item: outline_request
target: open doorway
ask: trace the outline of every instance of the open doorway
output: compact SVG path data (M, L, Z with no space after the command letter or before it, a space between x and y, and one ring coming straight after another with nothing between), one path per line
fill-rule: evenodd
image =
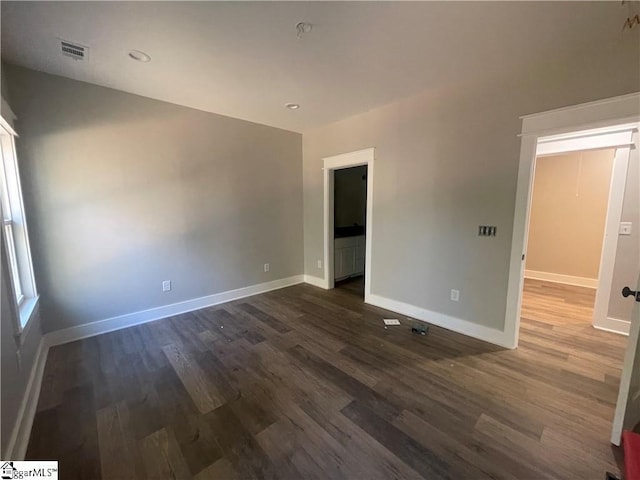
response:
M325 288L330 289L338 287L356 295L368 302L371 283L371 265L372 225L374 148L323 158L324 168L324 260Z
M521 315L524 322L541 323L548 327L566 331L590 327L594 322L594 308L599 281L607 216L611 195L611 180L616 149L610 148L562 152L561 146L550 153L538 155L535 160L531 198L529 209L529 222L522 297Z
M517 348L519 337L523 286L529 222L529 209L531 198L535 160L538 156L579 151L615 148L610 188L611 197L609 202L596 297L594 307L594 326L607 329L609 305L607 301L616 302L618 295L611 296L612 290L618 291L622 283L633 283L634 272L628 272L615 262L627 175L633 176L629 167L638 164L638 129L639 125L638 102L640 94L636 93L529 115L522 117L521 145L515 205L508 288L502 344L510 348ZM620 257L622 267L632 263L624 255ZM636 231L627 243L631 246L638 229L631 229ZM633 221L635 214L627 213L627 217ZM614 266L618 273L614 278Z
M607 349L593 342L594 337L605 338L598 332L588 332L585 340L594 353L605 352L608 359L619 358L620 348L626 344L615 416L611 431L611 443L619 446L622 429L637 424L640 418L640 388L638 383L640 320L640 309L632 307L640 301L636 293L640 285L638 278L638 266L640 259L638 224L638 189L640 185L638 150L640 146L638 131L640 125L639 92L526 116L522 117L521 145L513 227L512 245L505 317L504 345L515 349L519 345L523 285L528 254L527 245L534 170L536 158L548 155L592 150L615 149L609 189L609 203L605 223L603 244L593 311L593 326L605 330L613 330L618 326L615 317L629 319L628 340L615 334L608 337L618 340ZM527 335L527 340L544 353L555 354L554 350L540 348L538 338L546 334L532 327L533 337ZM560 340L568 349L569 359L574 336L566 335ZM613 383L607 381L607 373L604 382L615 386L616 371L608 374ZM631 227L631 236L625 236L624 227ZM592 368L586 368L583 373L592 374ZM608 315L609 311L613 313L614 323Z
M367 196L367 165L343 168L334 170L334 286L364 299L364 281L366 250L366 218Z
M609 127L572 132L537 138L532 166L526 215L527 221L524 242L526 253L523 257L520 316L528 322L540 321L552 327L567 328L573 323L578 327L593 327L626 335L629 331L629 321L609 317L611 294L619 235L626 235L621 222L633 133L636 127L632 124L621 124Z

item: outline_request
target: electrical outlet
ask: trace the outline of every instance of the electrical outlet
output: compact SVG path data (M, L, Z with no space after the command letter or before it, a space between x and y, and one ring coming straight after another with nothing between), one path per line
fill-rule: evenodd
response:
M169 280L167 280L162 282L162 290L163 292L167 292L171 290L171 281Z
M459 294L460 294L459 290L453 289L452 288L450 297L452 301L457 302L459 301Z
M317 263L317 267L318 269L322 269L322 260L318 260Z
M264 266L264 272L269 272L270 270L270 265L269 263L265 263Z

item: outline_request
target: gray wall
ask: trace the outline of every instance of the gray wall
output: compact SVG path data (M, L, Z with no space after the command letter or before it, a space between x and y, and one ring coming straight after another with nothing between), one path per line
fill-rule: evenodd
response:
M27 330L18 341L15 335L17 320L17 314L10 287L10 277L4 240L4 236L0 234L0 353L1 357L0 366L0 453L3 459L9 458L7 450L10 439L25 392L30 373L33 366L38 347L42 338L40 319L37 309L32 316ZM0 88L3 99L9 102L8 91L6 87L4 70L0 68ZM17 355L19 351L21 360L19 366Z
M487 81L474 80L472 75L440 90L432 90L306 133L303 140L304 171L305 273L323 277L315 262L323 257L323 198L322 158L371 147L376 147L374 174L371 293L501 330L504 326L510 252L520 145L521 115L637 91L640 86L640 48L634 35L622 37L615 48L590 49L570 58L548 58L544 65L532 65L530 71L515 72L509 77L497 77ZM477 237L477 225L497 225L498 233L496 238ZM460 289L460 301L456 303L449 300L452 288Z
M17 146L21 164L26 208L29 217L34 267L42 301L41 313L45 332L68 327L300 274L303 270L301 138L299 134L218 115L211 114L9 65L6 70L12 107L18 118L16 124L20 136ZM164 294L161 290L162 280L172 280L173 290ZM263 264L269 262L270 273L263 272Z
M620 292L624 286L628 286L635 290L638 279L638 266L640 264L640 174L638 151L631 155L626 185L621 222L632 222L632 236L619 236L614 271L614 277L612 285L608 317L631 321L631 315L634 304L630 297L625 299Z
M366 225L366 180L367 166L360 166L349 168L336 170L334 174L335 209L334 224L337 227L358 225L362 226Z
M4 62L0 62L1 67L0 70L0 93L2 97L3 98L7 101L9 101L9 97L8 86L7 82L5 80L5 71L4 73L5 66Z

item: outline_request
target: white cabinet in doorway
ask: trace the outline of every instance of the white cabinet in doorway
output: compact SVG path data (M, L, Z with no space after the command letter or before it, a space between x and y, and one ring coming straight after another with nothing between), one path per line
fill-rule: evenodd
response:
M365 264L365 247L366 243L364 234L359 236L345 237L335 239L334 248L334 279L339 280L364 274Z

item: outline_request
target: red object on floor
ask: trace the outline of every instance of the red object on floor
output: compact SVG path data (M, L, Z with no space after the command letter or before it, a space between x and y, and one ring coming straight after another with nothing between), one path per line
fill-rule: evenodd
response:
M625 480L640 480L640 434L629 431L624 431L622 434L622 443L624 454L624 458Z

